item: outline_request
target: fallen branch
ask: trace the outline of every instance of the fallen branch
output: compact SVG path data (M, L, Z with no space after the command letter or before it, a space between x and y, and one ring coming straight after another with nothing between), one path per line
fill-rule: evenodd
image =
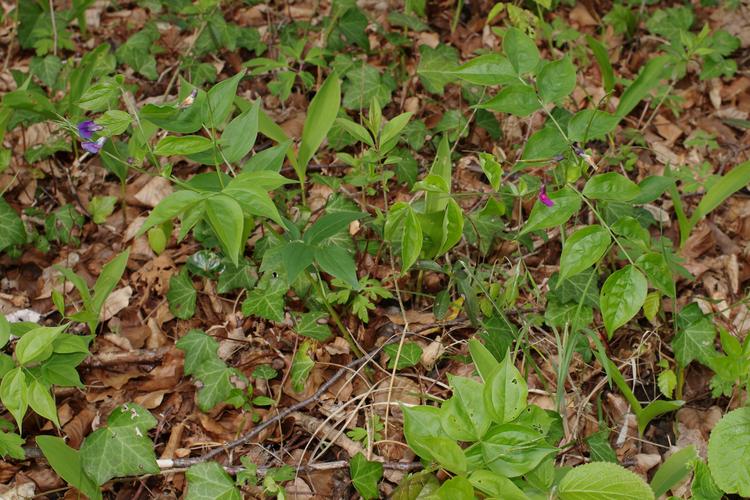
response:
M87 358L82 362L80 366L96 368L124 364L154 363L162 359L171 348L169 347L162 347L155 349L141 349L124 352L106 352L98 353Z
M343 469L347 468L351 465L349 460L339 460L341 461L315 463L302 465L295 467L297 474L312 472ZM409 471L422 469L425 466L420 462L381 462L385 470ZM186 467L174 467L174 461L170 459L160 459L156 462L162 470L161 474L181 472L185 471ZM223 466L224 470L231 474L235 474L245 470L245 467L237 466ZM265 466L261 466L256 469L259 476L265 476L269 471L279 467Z
M187 467L210 460L224 452L228 451L239 446L249 443L263 431L269 427L276 424L285 418L302 409L308 405L316 401L332 386L347 373L372 359L383 347L377 347L375 349L338 370L334 375L321 385L315 393L309 397L288 407L271 418L261 423L243 436L220 447L218 447L200 456L196 457L181 459L174 459L172 462L172 467L183 468Z

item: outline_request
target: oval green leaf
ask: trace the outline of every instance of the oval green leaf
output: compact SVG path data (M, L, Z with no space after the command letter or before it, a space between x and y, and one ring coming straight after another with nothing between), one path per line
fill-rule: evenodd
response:
M609 247L611 240L610 234L606 229L599 225L591 225L577 231L566 240L563 248L560 260L560 280L576 275L597 262L606 252Z
M602 287L600 295L600 306L608 336L611 338L615 330L626 323L635 316L645 301L647 293L647 281L644 275L632 264L611 274L607 279Z

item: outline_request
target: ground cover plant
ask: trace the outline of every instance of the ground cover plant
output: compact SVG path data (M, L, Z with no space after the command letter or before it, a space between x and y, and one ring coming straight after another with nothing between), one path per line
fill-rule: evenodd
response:
M0 20L3 66L0 72L0 267L0 490L6 498L234 498L561 499L729 498L750 496L750 311L747 306L750 149L750 7L738 2L607 2L597 6L567 1L455 2L142 0L129 2L33 1L4 5Z

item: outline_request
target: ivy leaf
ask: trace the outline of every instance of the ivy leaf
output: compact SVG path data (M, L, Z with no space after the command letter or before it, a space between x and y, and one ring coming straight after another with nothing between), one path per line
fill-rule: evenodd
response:
M314 366L314 362L309 355L309 351L311 347L311 341L307 340L301 345L294 357L291 369L291 380L293 389L297 392L301 392L303 391L308 377Z
M455 48L444 44L440 44L434 49L426 45L419 46L420 59L417 71L423 86L428 92L443 95L445 85L455 81L455 76L453 72L458 65L458 54Z
M227 472L216 462L208 462L195 465L189 468L186 474L188 485L187 493L184 500L242 500L242 496L240 490L235 486L234 482Z
M300 335L308 337L321 342L327 341L332 335L330 328L326 322L320 322L325 318L327 318L327 314L320 312L308 312L300 315L297 323L296 332Z
M26 231L23 222L16 212L7 203L4 199L0 198L0 252L11 245L20 245L26 243Z
M22 447L24 443L24 439L19 436L18 434L0 431L0 456L5 457L10 457L19 460L25 459L25 453Z
M184 369L184 375L190 375L195 374L199 369L201 364L210 359L217 357L217 353L219 345L214 338L197 329L192 329L185 335L176 342L176 347L185 352Z
M180 319L189 319L194 315L195 311L197 297L197 293L188 274L187 268L184 268L179 274L174 275L170 278L169 287L167 294L170 312L176 317Z
M685 367L695 359L706 365L715 354L714 341L716 334L716 330L711 320L701 312L697 304L693 303L679 311L676 320L677 332L672 341L672 346L676 360L680 366Z
M284 301L283 294L278 293L274 293L269 290L257 288L249 292L242 305L242 312L244 316L257 316L275 322L282 322L284 319Z
M399 343L390 344L384 347L383 350L389 357L387 368L392 370L395 366L397 370L411 367L419 363L423 350L419 345L413 342L405 342L402 346L400 355L398 355ZM398 356L398 363L396 366L396 359Z
M54 87L57 80L57 77L61 70L63 65L59 57L52 55L48 55L43 58L37 57L33 57L29 65L30 72L40 79L43 83L49 87Z
M368 461L360 451L351 459L350 466L350 473L352 482L356 489L365 500L369 500L379 498L378 482L382 478L383 472L383 465L375 461Z
M135 404L129 403L115 409L107 420L107 427L98 429L86 438L80 450L83 467L87 474L100 485L115 477L131 476L158 473L160 469L156 462L153 442L147 437L147 432L156 426L157 422L150 412Z

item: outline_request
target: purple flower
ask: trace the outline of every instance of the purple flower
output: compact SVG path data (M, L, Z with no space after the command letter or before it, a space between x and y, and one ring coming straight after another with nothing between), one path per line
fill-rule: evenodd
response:
M77 127L79 135L84 139L88 140L92 139L94 133L102 130L103 127L90 120L86 120L78 123Z
M101 149L106 141L106 137L101 137L95 141L87 141L82 143L83 149L92 154L97 154Z
M542 185L539 192L538 198L542 203L548 207L550 207L554 206L554 200L550 199L546 192L546 187L543 183Z

